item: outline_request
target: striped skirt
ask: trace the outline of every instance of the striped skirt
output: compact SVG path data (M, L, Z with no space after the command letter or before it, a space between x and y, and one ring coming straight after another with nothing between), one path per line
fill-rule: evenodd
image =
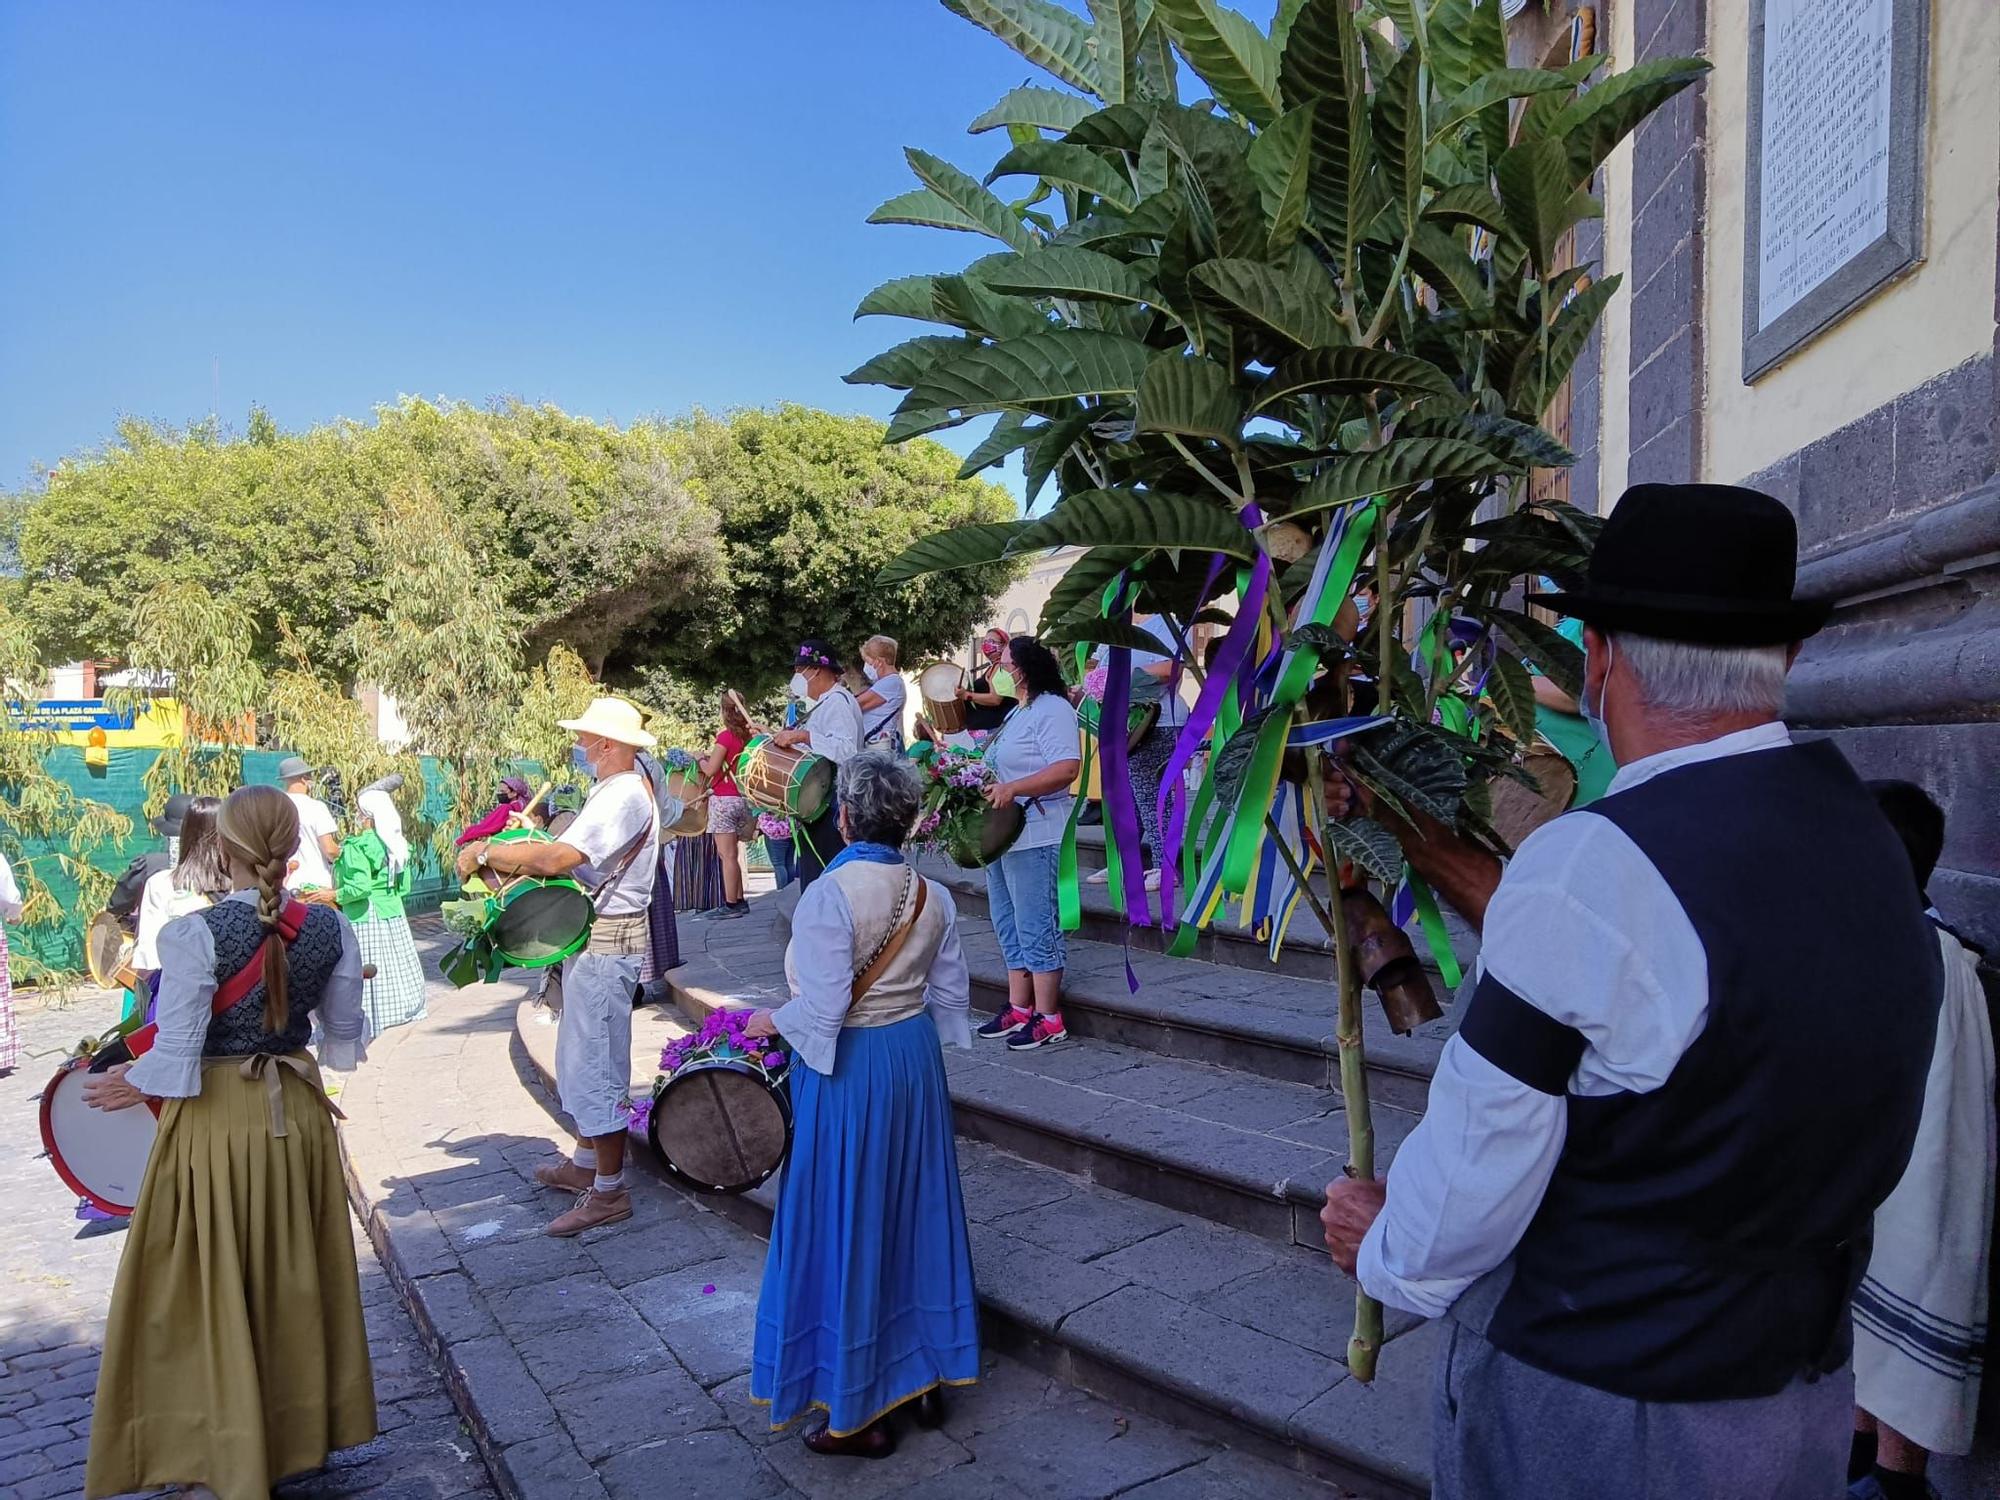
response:
M364 980L362 1001L370 1040L389 1029L426 1016L425 972L406 917L370 919L353 924L362 963L375 967L374 977Z
M9 952L4 932L0 930L0 1072L11 1070L19 1064L19 1034L11 991L11 981L9 973Z

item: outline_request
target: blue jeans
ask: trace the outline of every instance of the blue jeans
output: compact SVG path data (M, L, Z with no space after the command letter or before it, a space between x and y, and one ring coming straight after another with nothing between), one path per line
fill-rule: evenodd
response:
M1049 845L1035 848L1010 850L985 868L990 915L1007 969L1032 973L1060 972L1065 966L1065 940L1059 924L1058 895L1059 845Z
M766 837L765 846L772 870L775 888L782 888L791 883L796 874L795 847L793 840L788 838L780 840Z

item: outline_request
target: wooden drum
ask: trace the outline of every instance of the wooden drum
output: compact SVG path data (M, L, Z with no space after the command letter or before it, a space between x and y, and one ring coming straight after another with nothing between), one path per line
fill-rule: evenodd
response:
M803 748L782 748L764 735L752 739L738 758L736 780L742 796L758 810L808 823L819 817L833 801L836 764Z
M941 661L925 666L918 674L917 680L925 717L941 735L965 731L967 724L966 705L958 695L968 682L965 670L953 662Z
M1568 809L1576 796L1578 783L1576 771L1569 761L1547 740L1539 736L1524 758L1524 771L1537 782L1537 789L1531 789L1509 775L1497 776L1489 785L1492 812L1491 825L1511 849L1516 849L1530 834Z
M678 1183L704 1193L737 1194L756 1188L777 1171L790 1147L793 1118L785 1080L772 1081L755 1065L734 1059L715 1058L689 1061L658 1085L647 1125L649 1139L658 1159Z

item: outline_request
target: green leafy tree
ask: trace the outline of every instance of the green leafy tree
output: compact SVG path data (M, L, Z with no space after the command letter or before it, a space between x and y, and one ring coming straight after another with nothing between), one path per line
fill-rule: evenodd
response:
M1042 0L945 0L1053 76L1058 86L1015 89L973 124L1007 129L1014 144L983 181L922 150L906 153L919 186L876 210L875 221L932 225L996 242L960 273L903 277L872 291L857 310L934 324L852 375L907 391L888 428L892 442L997 414L976 460L1024 451L1030 501L1053 479L1057 500L1045 515L920 540L881 576L898 583L1063 544L1083 549L1041 621L1051 638L1130 644L1130 625L1103 610L1106 585L1124 578L1145 604L1190 617L1212 557L1273 580L1262 606L1307 670L1338 663L1349 647L1324 624L1289 633L1286 606L1301 596L1335 528L1363 527L1382 601L1365 651L1397 724L1366 742L1352 769L1392 808L1412 808L1490 840L1485 787L1533 737L1533 707L1517 652L1574 693L1582 665L1574 649L1507 603L1527 576L1574 577L1594 537L1595 519L1531 497L1530 476L1574 460L1539 424L1619 283L1566 261L1569 228L1598 213L1593 176L1618 141L1707 67L1697 58L1649 62L1591 84L1604 60L1512 69L1494 0L1286 0L1268 31L1213 0L1092 0L1090 20ZM1295 719L1324 714L1324 701L1275 696L1217 754L1216 790L1253 819L1278 782L1250 783ZM1510 641L1493 673L1493 721L1476 739L1438 724L1460 674L1433 619L1469 618ZM1340 982L1338 1032L1353 1172L1374 1174L1352 946L1339 900L1321 916L1335 936ZM1392 883L1402 868L1395 835L1381 824L1320 822L1320 847ZM1381 1336L1380 1308L1363 1298L1348 1356L1357 1378L1370 1378ZM1199 78L1204 99L1181 103L1173 55ZM1295 763L1291 772L1317 795L1323 768Z

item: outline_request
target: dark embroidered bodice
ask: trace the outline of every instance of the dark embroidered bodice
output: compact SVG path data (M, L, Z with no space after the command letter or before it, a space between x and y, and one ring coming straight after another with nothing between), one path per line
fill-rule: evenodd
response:
M203 1049L206 1056L246 1056L262 1052L279 1053L305 1048L312 1034L312 1016L343 952L339 918L330 908L311 906L298 936L288 945L288 1024L280 1034L264 1030L265 989L260 980L237 1004L211 1020ZM219 985L241 970L258 951L266 932L259 922L254 904L225 899L197 914L209 927L214 943L216 980Z

